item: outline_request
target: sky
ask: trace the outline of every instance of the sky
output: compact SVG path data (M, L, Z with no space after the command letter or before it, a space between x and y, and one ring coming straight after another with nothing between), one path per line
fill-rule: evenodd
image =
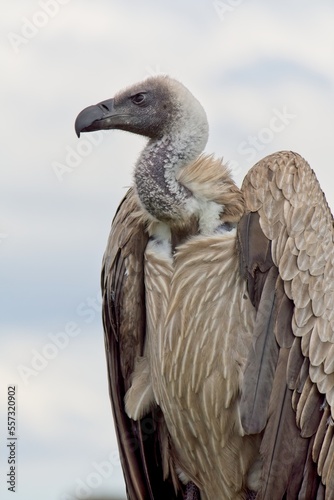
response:
M114 212L132 180L133 165L146 140L120 131L98 132L76 137L73 124L77 114L87 106L111 97L121 89L154 74L168 74L184 83L202 103L208 115L210 134L206 150L228 162L238 185L250 167L261 158L278 150L292 150L301 154L315 171L330 206L334 208L333 158L334 42L334 5L331 0L282 2L259 0L184 1L74 0L3 0L0 7L1 23L1 171L0 250L1 273L0 390L0 495L2 499L13 498L7 478L11 453L15 458L15 500L73 500L122 497L124 489L109 401L100 309L101 305L99 285L101 262ZM15 441L7 439L8 387L14 387L9 390L12 404L15 396Z

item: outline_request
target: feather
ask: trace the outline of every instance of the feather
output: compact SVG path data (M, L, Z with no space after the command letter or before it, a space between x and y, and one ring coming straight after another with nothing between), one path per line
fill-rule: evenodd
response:
M300 393L296 390L294 390L292 396L292 407L295 412L297 411L298 404L300 397Z
M125 396L125 409L128 416L134 420L138 420L148 413L155 401L150 378L151 378L148 359L145 357L139 357L136 362L132 376L132 381L130 389L127 392Z
M297 408L296 413L296 421L298 426L301 427L301 415L310 392L313 384L309 376L308 375L301 391L301 395L299 399Z
M329 433L329 437L330 443L328 449L327 455L324 462L323 466L322 475L322 481L327 487L329 482L329 478L333 475L334 471L333 466L334 449L333 426L334 424L330 424L328 429L327 432Z
M314 461L314 462L318 462L323 442L325 438L328 422L328 420L330 416L330 410L327 404L326 404L323 411L320 423L316 432L314 444L312 452L312 457Z
M212 156L207 156L201 155L194 163L190 163L180 170L177 176L177 180L191 191L195 193L197 197L207 201L213 201L220 204L224 207L224 220L228 222L238 222L244 211L244 203L243 196L240 190L232 180L231 173L227 166L224 165L220 159L216 159Z
M289 348L291 347L295 337L292 332L292 318L294 310L294 305L292 301L287 297L284 291L284 285L282 280L279 277L276 282L276 293L277 311L275 321L275 325L273 330L275 334L276 339L280 347Z
M289 355L287 367L287 373L286 378L289 389L295 389L298 376L302 365L304 360L301 350L301 342L300 338L296 337L293 342Z
M326 495L325 487L321 481L319 484L319 485L317 493L316 500L331 500L329 496Z
M305 357L300 371L297 380L296 387L297 391L301 394L303 390L305 383L308 378L309 370L309 360Z
M323 396L320 394L316 385L312 383L303 408L301 411L300 421L301 433L302 437L309 437L313 436L316 432L320 423L322 415L321 412L321 408L323 400Z
M290 474L294 465L294 457L297 452L300 441L299 431L296 425L295 416L291 403L292 392L280 381L285 378L285 375L289 349L281 349L279 356L270 402L268 415L269 415L260 450L263 461L262 478L261 488L258 494L258 499L268 499L277 500L282 498L286 492Z
M247 212L241 219L238 225L238 237L241 259L241 274L247 279L248 285L248 291L253 305L257 308L259 303L266 275L269 270L273 265L271 254L270 242L264 235L259 223L259 218L257 213L253 213Z
M320 478L317 473L316 465L312 458L312 450L314 442L314 436L309 442L307 455L303 472L303 477L301 485L299 491L299 495L291 498L308 499L306 498L312 499L316 498L317 493L320 482L321 484Z
M328 464L328 468L325 482L326 486L327 497L326 497L328 500L331 499L332 493L330 493L334 491L334 457L333 442L333 438L332 441L331 451L328 455L327 459L329 463Z
M272 388L272 383L276 366L278 353L278 346L275 338L272 334L273 324L276 316L275 305L275 284L277 277L277 269L273 267L269 272L263 290L256 318L254 333L254 344L250 351L249 358L244 373L242 394L240 404L241 422L246 433L251 434L255 434L261 432L265 426L270 396Z
M326 431L321 448L318 460L318 471L319 475L324 475L325 477L326 470L324 470L324 468L331 446L333 440L333 436L334 426L332 425L328 425L328 421L327 423L327 427Z

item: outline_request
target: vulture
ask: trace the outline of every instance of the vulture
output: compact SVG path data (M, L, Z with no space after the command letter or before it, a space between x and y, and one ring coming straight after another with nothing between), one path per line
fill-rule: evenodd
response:
M203 152L208 138L208 121L202 105L183 84L166 75L150 77L79 113L75 124L76 134L104 129L120 129L145 136L148 140L135 165L132 185L121 202L113 220L102 269L103 318L110 397L128 498L132 500L162 499L255 499L259 500L334 499L334 270L333 217L314 172L299 154L289 151L277 152L262 159L248 172L240 189L233 180L230 169L222 160Z

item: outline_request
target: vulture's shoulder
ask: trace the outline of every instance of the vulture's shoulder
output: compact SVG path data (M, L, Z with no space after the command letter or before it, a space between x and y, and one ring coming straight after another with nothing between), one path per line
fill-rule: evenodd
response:
M249 171L242 186L247 211L239 224L238 234L242 269L248 281L249 296L257 310L253 344L245 369L241 406L241 417L246 433L263 432L261 451L263 459L261 490L257 498L281 499L286 492L288 498L334 498L334 441L333 437L334 393L334 266L333 217L314 173L302 156L291 152L280 152L264 158Z

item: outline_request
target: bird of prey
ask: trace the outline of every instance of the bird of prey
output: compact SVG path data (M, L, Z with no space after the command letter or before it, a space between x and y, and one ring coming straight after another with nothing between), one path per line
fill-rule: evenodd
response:
M334 278L333 217L313 171L301 155L288 151L277 152L261 160L248 172L240 190L233 180L229 168L219 159L203 153L208 137L208 123L203 107L187 88L171 77L161 75L149 78L118 93L112 98L84 109L76 119L76 134L103 129L120 129L147 137L147 142L135 165L133 185L126 194L113 220L102 269L103 316L110 394L121 460L129 499L256 499L261 500L334 499Z

